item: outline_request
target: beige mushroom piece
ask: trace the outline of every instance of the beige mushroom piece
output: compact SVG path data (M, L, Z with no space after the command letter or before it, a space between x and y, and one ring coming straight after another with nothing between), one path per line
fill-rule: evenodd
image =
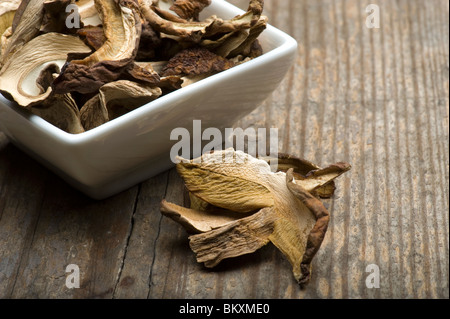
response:
M0 35L4 33L6 29L10 27L12 24L13 18L16 11L20 3L20 0L3 0L0 4Z
M183 179L190 196L190 207L182 207L164 200L161 204L161 213L175 220L193 234L189 238L191 248L195 254L198 262L204 263L206 267L214 267L224 259L251 253L271 242L285 255L291 264L294 277L302 287L307 284L311 275L311 262L321 245L327 229L329 215L325 207L314 193L332 183L335 178L351 169L348 163L337 163L322 169L303 160L284 156L278 157L283 169L288 168L287 172L280 171L273 173L267 161L255 158L243 152L228 149L205 154L201 157L191 161L179 158L180 162L177 166L177 171ZM327 188L326 192L330 197L335 190Z
M138 44L139 36L139 28L135 27L138 22L134 11L129 8L112 0L97 0L98 7L103 18L104 30L106 41L100 48L88 57L82 60L72 61L73 63L82 64L89 66L104 60L117 60L128 59L133 56L135 50Z
M80 16L81 22L85 25L98 26L102 24L101 18L100 17L95 6L95 1L93 0L79 0L79 1L75 3L78 7L78 12Z
M27 43L9 57L0 72L0 91L15 101L22 106L26 106L43 101L50 95L52 89L50 87L42 94L36 85L36 81L41 70L50 63L56 63L61 65L66 61L68 53L88 53L92 51L77 37L55 33L47 33L33 39Z
M6 50L7 44L9 38L12 34L12 27L14 17L17 9L20 3L20 0L5 0L0 3L0 65L1 67L2 52Z
M8 42L2 55L0 62L0 67L5 64L10 55L17 51L26 43L38 35L42 21L43 15L43 8L45 0L23 0L17 10L13 21L12 30L12 35L9 37Z

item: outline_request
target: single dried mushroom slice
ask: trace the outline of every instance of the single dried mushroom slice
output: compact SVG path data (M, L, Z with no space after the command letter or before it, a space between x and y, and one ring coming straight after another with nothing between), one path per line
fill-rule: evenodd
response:
M98 14L98 12L95 5L95 1L93 0L79 0L74 3L78 6L78 12L80 16L81 22L86 26L98 26L102 24L102 22Z
M14 16L16 11L19 6L20 2L20 0L3 0L0 4L0 35L1 35L12 25ZM1 59L1 55L0 53L0 57Z
M262 54L262 49L258 48L259 44L257 40L261 33L266 29L268 20L264 15L255 25L250 28L248 35L245 40L238 46L232 50L230 52L227 56L234 57L238 55L250 56L253 57L252 52L255 48L255 43L257 49L261 49L257 53L253 55L258 56Z
M46 92L41 93L36 85L36 81L42 69L49 63L56 63L61 66L66 59L68 54L73 52L84 53L89 53L91 50L77 37L55 33L47 33L34 38L23 46L10 57L7 62L0 71L0 91L17 102L20 105L25 106L42 101L47 98L52 90L49 87Z
M85 105L80 109L81 117L81 121L85 129L88 130L92 129L120 116L157 98L161 95L162 91L159 87L145 85L141 85L127 80L122 80L110 83L109 83L101 87L99 93L85 103Z
M327 174L320 174L321 183L310 182L318 177L310 174L300 180L294 179L292 167L286 172L272 172L266 160L254 158L242 152L227 149L227 150L203 155L200 159L190 161L182 160L177 166L177 170L183 179L191 196L191 208L187 208L163 201L161 205L161 212L181 224L190 232L195 234L189 237L191 248L197 256L197 262L203 262L208 267L214 267L223 259L250 253L271 242L285 255L291 264L295 279L303 286L309 281L311 272L311 262L322 242L326 232L329 216L323 204L311 192L332 180L350 169L350 165L343 163L331 167L339 167L339 173Z
M118 1L112 0L95 0L96 6L102 18L103 26L103 30L106 40L104 44L97 50L89 56L82 60L75 60L70 62L73 63L91 66L99 62L107 60L121 60L134 58L138 46L141 29L140 18L137 12L137 8L133 7L134 1L132 0L127 1L123 0Z
M0 64L0 68L4 65L12 54L19 50L26 43L38 35L44 14L43 7L45 0L23 0L18 8L14 17L12 28L12 34L9 38L1 57Z
M234 66L232 62L222 57L215 54L204 48L190 48L182 51L168 61L162 72L162 76L177 75L198 75L215 72L220 72L228 69Z
M65 131L72 134L78 134L84 132L84 129L81 123L79 110L75 102L69 94L59 95L55 94L39 105L31 106L29 109L32 113L39 116L48 122Z
M211 0L175 0L173 4L170 9L177 13L181 18L198 20L200 12L205 8L211 4Z
M109 119L112 120L147 103L156 99L162 94L161 89L158 87L146 85L142 85L126 80L122 80L107 84L100 89L100 102L108 108Z

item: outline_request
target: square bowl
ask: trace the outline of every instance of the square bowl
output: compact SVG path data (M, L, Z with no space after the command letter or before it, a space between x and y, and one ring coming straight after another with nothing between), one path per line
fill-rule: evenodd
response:
M161 97L101 126L80 134L68 134L37 116L28 113L15 103L5 99L0 93L0 130L17 146L60 176L71 185L94 199L103 199L118 193L174 166L170 158L170 150L176 142L170 140L171 131L176 128L185 128L192 134L194 120L201 120L202 129L213 127L222 130L229 127L256 108L276 89L292 65L297 49L297 42L290 36L269 25L259 38L264 51L262 56ZM205 15L216 14L223 18L231 18L244 12L223 0L213 0L211 5L203 11ZM202 155L193 153L193 158Z

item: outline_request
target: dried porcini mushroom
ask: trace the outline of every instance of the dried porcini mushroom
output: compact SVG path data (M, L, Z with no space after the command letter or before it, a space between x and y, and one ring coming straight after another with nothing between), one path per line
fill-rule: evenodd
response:
M20 4L15 14L12 26L12 33L9 38L1 57L0 66L1 67L5 64L10 55L14 53L29 41L36 37L39 33L44 13L43 8L44 0L23 0Z
M29 109L32 113L39 116L48 122L65 131L74 134L78 134L85 131L80 120L80 113L76 103L69 94L59 95L60 94L55 94L40 104L35 106L31 106Z
M200 43L203 39L222 33L235 32L241 30L247 29L251 27L259 21L263 5L263 0L256 1L252 0L250 4L249 9L246 13L229 20L225 20L221 19L216 16L212 16L201 22L194 21L180 22L173 22L158 14L158 10L154 6L150 6L144 1L141 2L141 9L144 16L150 23L154 29L166 34L179 37L185 41L190 41L196 43Z
M14 16L17 9L20 3L20 0L5 0L0 3L0 35L2 35L8 28L12 26ZM0 52L0 56L1 58L1 54Z
M124 114L159 97L162 93L161 89L158 87L139 85L133 82L125 80L115 81L117 82L108 83L101 87L98 94L86 102L80 111L81 117L81 122L86 130L92 129Z
M84 93L91 93L96 91L103 85L120 79L123 73L126 72L136 55L139 44L141 29L141 23L136 1L131 0L94 0L103 19L103 31L106 40L100 48L87 57L81 60L73 60L69 62L64 66L60 75L53 83L53 88L56 93L67 93L73 91Z
M175 0L173 4L170 9L177 13L181 18L198 20L199 14L203 9L211 4L211 0Z
M39 75L39 69L48 63L55 62L64 63L68 53L76 52L81 53L89 53L91 50L77 37L55 33L47 33L39 36L28 42L18 50L14 52L0 71L0 92L10 97L20 105L24 106L43 101L51 94L51 88L48 88L46 92L40 93L36 84L36 80Z
M283 168L290 167L287 171L272 172L267 160L255 158L242 152L229 149L204 155L200 158L190 161L181 159L176 169L183 179L191 197L191 208L182 207L163 200L161 204L161 212L184 226L188 232L193 234L189 236L190 246L196 255L198 262L204 263L206 267L214 267L224 259L251 253L271 242L285 255L291 264L294 277L303 286L309 281L311 273L311 262L323 241L328 225L329 215L319 198L313 195L318 190L326 187L337 177L350 169L350 164L339 163L323 169L311 164L312 171L304 172L308 166L306 161L293 158L280 158Z
M228 69L234 66L232 62L222 57L215 54L204 48L190 48L182 51L169 60L162 72L162 76L179 75L198 75L215 72L220 72Z
M74 3L76 4L78 8L78 12L80 16L81 23L86 26L98 26L102 24L101 18L100 17L96 8L96 4L94 0L79 0Z
M0 3L0 67L1 65L2 57L2 53L5 51L8 44L8 40L12 34L12 26L15 14L20 4L20 0L7 0Z
M94 128L160 96L189 85L257 57L263 53L257 38L267 25L267 18L262 15L264 0L250 0L247 12L230 19L223 19L214 14L199 22L200 14L210 4L210 0L3 0L0 4L0 92L20 105L42 116L55 125L71 133L77 133ZM124 94L124 100L119 103L117 99L106 102L105 92L112 96L110 89ZM74 12L78 11L79 23L73 23ZM57 111L65 119L55 116ZM55 103L55 107L50 107L50 103ZM79 112L73 111L75 105Z

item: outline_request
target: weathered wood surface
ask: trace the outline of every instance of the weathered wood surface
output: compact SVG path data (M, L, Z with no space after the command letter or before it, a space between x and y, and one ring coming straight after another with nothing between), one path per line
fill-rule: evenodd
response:
M17 149L0 132L0 298L356 298L449 298L449 292L449 39L449 5L445 0L360 0L267 0L265 10L272 24L294 36L299 42L298 56L295 65L280 86L264 104L236 125L240 127L279 127L280 151L293 153L322 165L338 161L349 161L354 169L337 181L337 194L325 203L332 217L325 241L314 262L312 282L305 290L300 290L293 279L288 262L273 246L267 246L255 254L223 262L216 270L208 270L196 262L188 246L187 236L180 226L159 214L159 203L162 197L181 205L183 186L174 169L166 172L112 198L102 201L89 200ZM380 6L381 29L369 29L365 26L366 8L371 2ZM74 263L81 268L81 288L67 289L65 266ZM377 264L380 269L380 289L366 288L366 265ZM235 4L245 8L247 0L233 0Z

